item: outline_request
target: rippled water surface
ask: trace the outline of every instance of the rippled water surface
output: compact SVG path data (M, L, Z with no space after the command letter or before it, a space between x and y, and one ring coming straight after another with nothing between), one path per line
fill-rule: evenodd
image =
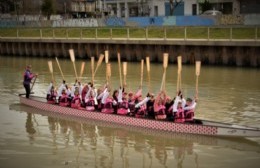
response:
M22 76L25 66L30 63L33 67L32 71L40 74L33 89L36 95L45 96L47 87L51 79L46 58L12 57L0 56L0 130L0 167L7 168L25 167L29 168L42 167L136 167L235 167L260 167L260 138L221 138L182 134L168 134L127 127L120 127L116 125L56 115L29 107L20 104L17 94L25 92L22 83ZM196 110L196 117L198 118L251 126L260 127L260 69L225 67L202 66L199 82L199 104ZM182 85L186 97L193 97L195 88L194 66L183 66ZM140 82L140 63L128 63L128 71L127 78L128 90L136 90ZM163 70L161 64L151 64L151 89L156 94L160 88ZM174 96L176 91L176 65L169 65L167 72L166 89L169 96ZM72 84L75 79L75 75L71 61L67 59L60 59L60 63L67 82ZM77 59L76 63L79 73L82 60L87 62L82 81L86 82L90 80L90 61ZM103 64L98 70L95 80L96 86L102 86L105 81L105 67ZM119 82L118 67L117 63L112 63L112 85L114 89L118 87ZM62 79L55 62L54 61L54 77L59 85ZM144 73L144 94L147 90L147 77Z

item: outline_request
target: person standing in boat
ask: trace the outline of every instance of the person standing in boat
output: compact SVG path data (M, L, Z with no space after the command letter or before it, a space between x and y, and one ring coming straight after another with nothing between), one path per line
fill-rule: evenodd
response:
M31 92L30 83L31 85L31 80L36 77L37 77L37 74L33 74L31 71L31 65L27 65L26 68L25 72L24 73L24 79L23 83L26 93L26 98L29 98L29 96Z

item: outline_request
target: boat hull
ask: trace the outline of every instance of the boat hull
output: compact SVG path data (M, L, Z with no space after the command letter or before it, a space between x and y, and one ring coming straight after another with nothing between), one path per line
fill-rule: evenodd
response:
M42 99L36 98L25 99L27 98L20 96L20 102L23 104L39 109L51 112L56 113L73 116L89 119L96 120L124 125L135 127L138 127L162 131L182 133L196 134L205 135L218 136L216 135L223 136L238 136L242 137L249 136L260 136L260 131L253 129L241 129L230 127L231 128L225 127L221 127L209 125L198 124L194 124L178 123L161 121L148 119L138 118L131 117L112 114L108 114L97 112L89 112L89 111L70 108L57 105L49 104Z

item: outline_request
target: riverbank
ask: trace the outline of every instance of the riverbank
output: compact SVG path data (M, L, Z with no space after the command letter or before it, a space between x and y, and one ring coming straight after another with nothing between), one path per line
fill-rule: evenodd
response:
M201 60L203 64L216 65L243 66L260 67L260 58L257 57L260 53L260 28L256 27L167 27L149 27L147 28L66 28L47 28L42 29L36 28L22 29L0 29L0 55L16 55L58 57L69 57L68 50L72 47L75 51L76 57L83 58L89 58L93 56L97 57L106 50L109 50L111 59L116 60L118 51L120 51L122 58L127 61L139 61L149 55L152 62L162 62L162 53L167 52L171 55L169 59L170 63L176 63L176 56L183 55L183 64L188 64L193 63L197 60Z

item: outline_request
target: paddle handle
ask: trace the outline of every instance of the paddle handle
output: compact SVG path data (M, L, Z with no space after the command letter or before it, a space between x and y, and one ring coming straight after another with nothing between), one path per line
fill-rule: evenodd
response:
M30 91L31 93L34 86L35 82L37 78L37 75L36 75L32 84L31 89L30 87Z
M118 55L118 64L119 72L120 82L120 86L123 87L122 83L122 79L121 66L121 57L119 52Z
M141 63L141 75L140 75L141 77L140 84L141 89L143 85L143 76L144 64L144 60L142 58Z
M62 76L63 80L65 80L63 73L63 72L60 65L57 57L55 57L58 67Z
M94 72L94 77L96 73L104 58L104 54L101 54L97 63L97 64L96 68Z
M84 70L85 66L85 62L82 62L81 66L80 77L79 77L81 80Z
M94 84L94 70L95 58L93 57L91 57L91 70L92 80L92 84Z
M110 83L111 73L111 66L109 62L107 65L106 63L106 73L107 79L107 83Z

